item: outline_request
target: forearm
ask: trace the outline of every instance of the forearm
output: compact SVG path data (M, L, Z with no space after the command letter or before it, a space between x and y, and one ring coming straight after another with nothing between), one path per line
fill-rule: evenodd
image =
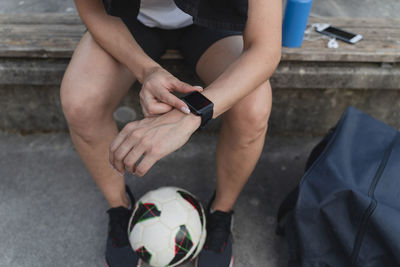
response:
M237 102L249 94L264 82L268 80L273 73L280 59L280 47L278 46L274 49L250 48L244 51L240 57L234 62L212 83L202 93L214 103L214 111L213 118L215 118L231 108Z
M155 68L160 67L158 63L157 63L148 56L137 43L121 19L116 17L110 16L106 13L101 0L75 0L76 5L81 18L88 29L92 36L100 46L120 62L127 66L128 68L141 83L143 83L144 78L148 72Z
M213 118L215 118L229 109L236 103L254 90L264 82L268 80L279 63L281 54L281 0L249 0L248 13L248 17L243 34L244 44L244 51L239 58L228 67L207 89L204 93L210 100L214 102L214 113Z

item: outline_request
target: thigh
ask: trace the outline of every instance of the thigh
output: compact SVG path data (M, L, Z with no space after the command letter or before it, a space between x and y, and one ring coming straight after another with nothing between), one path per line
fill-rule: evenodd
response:
M239 46L242 39L241 35L242 33L238 31L231 31L218 29L214 29L200 26L196 25L192 25L183 30L181 39L179 43L179 48L185 60L192 68L198 72L198 65L202 57L206 54L210 54L209 51L218 43L226 39L234 39L239 40ZM239 50L241 51L241 47Z
M74 53L64 76L61 87L61 99L63 103L63 107L75 107L84 105L90 109L100 109L105 112L110 112L114 110L135 80L135 78L126 66L117 61L101 47L97 43L87 31L79 43Z

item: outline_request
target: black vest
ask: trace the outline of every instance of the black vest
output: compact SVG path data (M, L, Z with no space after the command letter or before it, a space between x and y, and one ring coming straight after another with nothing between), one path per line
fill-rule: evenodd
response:
M193 22L198 25L214 28L239 31L243 31L247 20L248 0L174 0L177 6L182 10L193 17ZM121 17L137 17L140 6L140 0L102 0L106 11L109 15Z

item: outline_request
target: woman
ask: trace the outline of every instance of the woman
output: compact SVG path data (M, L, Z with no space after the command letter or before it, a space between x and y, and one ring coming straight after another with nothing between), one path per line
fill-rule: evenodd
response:
M82 38L74 53L61 85L61 97L63 110L69 126L71 138L80 156L110 205L109 213L110 219L106 250L106 260L109 266L135 266L139 264L138 258L129 245L126 230L134 199L124 182L123 174L126 170L142 177L160 159L184 145L196 129L208 120L189 111L188 103L174 96L171 92L175 91L187 93L197 91L211 102L212 119L223 115L216 156L217 166L217 182L215 195L210 201L207 229L208 233L206 243L197 260L198 267L233 266L231 224L234 204L255 166L263 147L272 101L269 79L279 62L281 47L281 0L210 1L202 0L156 0L126 1L75 0L78 11L88 30ZM189 85L173 76L155 61L163 54L166 48L175 48L180 50L185 59L206 85L205 89ZM135 80L143 85L140 94L140 101L145 119L127 124L119 134L112 114Z

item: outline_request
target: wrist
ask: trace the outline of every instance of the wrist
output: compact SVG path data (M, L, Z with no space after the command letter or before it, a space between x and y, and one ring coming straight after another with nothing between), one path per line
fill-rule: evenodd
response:
M186 126L191 130L194 132L195 131L200 127L201 123L201 117L194 114L193 113L185 114L180 111L176 109L174 109L169 112L169 115L170 113L172 117L178 118L178 119L183 121L185 126Z
M147 78L148 77L155 72L164 69L158 64L153 64L143 68L142 72L142 76L141 81L139 79L139 83L140 81L143 85L143 83Z
M185 115L189 125L194 129L194 131L198 129L200 127L201 123L201 117L192 113Z
M212 90L207 89L202 92L203 95L210 100L213 104L213 114L211 119L214 119L218 117L221 113L218 108L220 105L221 104L217 101L218 99L214 93L214 91Z
M143 66L142 67L138 73L134 73L137 80L142 84L143 84L147 77L153 73L163 68L158 64L155 62L149 62L149 63Z

